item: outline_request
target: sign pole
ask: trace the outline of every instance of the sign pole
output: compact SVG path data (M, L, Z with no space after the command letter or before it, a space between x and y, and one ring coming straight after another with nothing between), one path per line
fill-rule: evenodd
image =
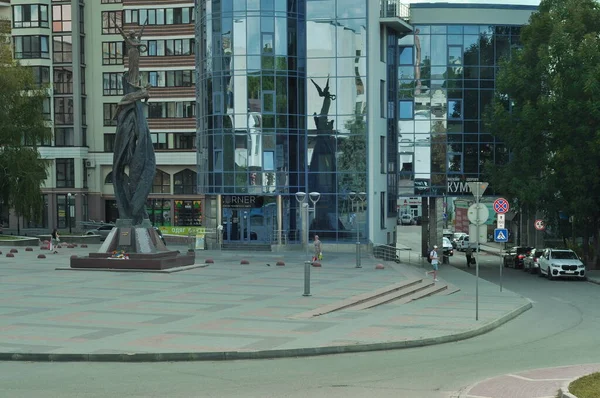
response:
M475 196L477 209L475 219L475 223L477 227L475 255L476 261L476 321L478 321L479 307L479 248L480 240L479 227L481 223L488 220L481 220L482 215L480 209L479 210L480 199L488 184L487 182L472 182L468 183L471 193Z

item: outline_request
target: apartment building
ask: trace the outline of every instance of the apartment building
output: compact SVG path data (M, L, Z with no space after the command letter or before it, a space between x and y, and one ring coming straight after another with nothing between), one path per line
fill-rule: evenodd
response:
M118 215L112 184L112 154L116 127L115 110L123 92L121 79L127 68L126 50L121 31L142 30L146 50L142 55L140 69L143 82L151 85L147 112L148 122L157 157L157 171L148 205L151 221L158 226L196 226L201 224L202 208L196 187L196 158L194 46L194 2L190 0L35 0L14 0L0 3L0 11L10 17L15 58L34 69L39 82L50 87L46 113L53 126L53 139L40 147L41 155L50 161L48 178L43 188L45 207L42 221L18 220L22 231L52 229L79 230L82 222L90 220L115 221ZM17 218L12 214L4 226L5 230L17 229Z

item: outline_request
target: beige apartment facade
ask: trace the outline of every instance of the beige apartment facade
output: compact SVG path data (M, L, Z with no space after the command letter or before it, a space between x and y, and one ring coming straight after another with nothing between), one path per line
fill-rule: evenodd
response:
M115 109L123 93L121 79L127 68L126 48L120 31L143 30L143 39L147 49L139 63L143 82L149 84L151 98L146 107L149 127L156 154L157 170L148 204L149 219L157 226L174 227L200 226L202 222L202 203L196 187L194 36L194 2L190 0L96 0L92 1L74 0L13 0L0 2L0 14L10 19L15 59L33 68L39 83L49 87L49 96L45 111L54 131L52 142L41 143L40 154L50 161L47 179L43 187L45 206L42 221L19 219L6 209L0 218L4 231L35 234L57 228L64 231L79 232L91 221L114 222L118 216L112 184L113 147L116 128Z

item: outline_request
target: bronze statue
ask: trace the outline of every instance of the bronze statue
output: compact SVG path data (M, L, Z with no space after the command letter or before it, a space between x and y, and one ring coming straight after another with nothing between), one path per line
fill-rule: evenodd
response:
M126 35L121 27L117 27L128 45L128 71L123 74L123 85L124 95L118 105L117 112L117 128L114 147L113 170L113 183L120 219L131 220L132 225L140 225L148 216L146 209L146 201L151 190L156 168L156 160L147 122L141 100L147 101L149 97L148 86L141 87L139 72L140 52L146 51L146 46L141 43L141 39L145 24L139 32L131 31Z

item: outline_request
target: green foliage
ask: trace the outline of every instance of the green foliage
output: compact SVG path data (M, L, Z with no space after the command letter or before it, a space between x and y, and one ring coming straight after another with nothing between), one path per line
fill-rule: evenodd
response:
M497 80L497 94L492 108L487 113L488 128L505 143L510 151L508 163L489 168L490 178L496 190L512 198L518 198L522 206L533 206L552 214L560 210L582 216L592 214L596 219L600 213L600 134L600 106L597 99L600 94L600 12L599 5L594 0L542 0L539 10L531 18L529 25L523 28L521 40L523 47L513 53L512 58L502 63Z
M47 177L47 163L40 156L37 150L37 143L48 140L51 134L50 129L43 116L43 102L47 95L45 89L36 85L33 74L29 68L20 65L12 60L7 31L0 31L0 201L4 205L15 210L17 214L32 220L40 219L43 204L41 192L41 186ZM0 27L5 27L5 24L0 23Z
M340 192L348 192L352 191L359 192L367 190L366 181L366 127L366 121L362 115L358 115L345 123L345 128L350 132L348 136L343 138L338 136L338 150L337 169L340 174L338 185Z

